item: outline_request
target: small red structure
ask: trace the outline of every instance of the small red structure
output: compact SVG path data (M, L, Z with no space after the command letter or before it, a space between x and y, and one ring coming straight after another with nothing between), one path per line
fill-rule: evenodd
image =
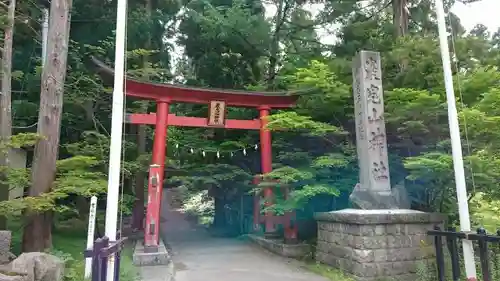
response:
M297 100L298 96L287 92L257 92L235 91L187 87L182 85L166 84L158 84L138 81L130 78L125 78L126 95L133 97L155 101L157 105L157 112L148 114L126 114L126 123L155 125L155 132L152 156L152 161L149 172L148 191L148 199L145 232L145 247L158 248L159 242L159 225L160 211L164 174L164 165L166 158L167 126L208 127L235 129L260 130L261 169L262 175L272 171L272 154L271 133L266 127L266 118L269 114L271 109L280 109L293 107ZM168 111L171 103L186 103L207 104L209 108L209 118L178 116ZM252 120L241 120L225 119L226 106L247 107L258 109L260 118ZM267 212L263 219L266 233L271 233L275 231L275 223L284 221ZM254 203L254 226L257 230L262 221L260 214L260 196L256 196ZM93 59L102 74L110 77L114 76L114 71L100 61ZM263 197L272 198L274 191L270 188L265 188ZM296 237L296 231L292 231L291 235ZM289 222L283 224L288 226Z

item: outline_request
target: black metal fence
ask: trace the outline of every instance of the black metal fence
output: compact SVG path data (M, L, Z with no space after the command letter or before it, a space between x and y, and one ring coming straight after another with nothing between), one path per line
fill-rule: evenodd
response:
M92 258L92 264L91 281L105 281L106 279L108 268L108 259L113 255L115 259L114 268L114 281L119 281L120 265L120 260L121 252L123 248L126 238L119 239L119 240L111 244L108 237L104 237L102 238L98 238L94 243L92 249L86 249L84 253L84 258Z
M489 235L484 228L479 228L476 233L457 232L455 228L451 228L446 231L442 230L438 227L435 227L435 230L427 232L429 235L434 236L438 281L448 281L447 276L447 270L451 269L451 277L453 281L464 280L461 273L462 261L462 240L466 239L474 242L475 256L475 261L479 260L478 266L480 269L479 273L483 281L487 281L500 280L500 265L499 261L500 253L500 230L494 235ZM449 256L450 263L448 263L449 269L447 267L445 256ZM449 252L444 252L446 247Z

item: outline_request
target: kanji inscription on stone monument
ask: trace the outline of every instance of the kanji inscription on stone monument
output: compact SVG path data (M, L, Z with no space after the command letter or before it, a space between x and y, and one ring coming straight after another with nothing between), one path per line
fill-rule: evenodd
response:
M360 171L360 187L365 190L383 193L391 191L388 161L387 144L384 116L384 109L381 66L379 53L370 51L360 51L355 57L353 61L353 89L356 127L356 133L358 160Z

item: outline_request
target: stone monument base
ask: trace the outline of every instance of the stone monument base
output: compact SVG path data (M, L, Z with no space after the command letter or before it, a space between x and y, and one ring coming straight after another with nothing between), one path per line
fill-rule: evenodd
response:
M144 247L144 242L140 240L136 241L135 248L133 254L133 261L134 265L139 266L169 265L171 258L165 245L160 238L160 241L158 249L154 251L150 251Z
M417 280L416 272L419 261L423 262L434 257L433 239L427 235L427 231L433 229L435 225L442 225L445 217L439 214L400 209L390 210L369 210L345 209L339 211L320 213L315 214L315 218L318 222L318 237L316 255L317 261L342 270L358 281L370 281L383 280L412 281Z

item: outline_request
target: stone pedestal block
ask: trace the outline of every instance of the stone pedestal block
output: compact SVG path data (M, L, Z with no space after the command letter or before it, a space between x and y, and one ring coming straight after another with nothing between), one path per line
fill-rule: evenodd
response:
M143 241L137 241L135 247L133 255L133 261L134 265L139 266L150 266L163 265L167 265L171 262L171 258L167 249L164 244L162 240L160 240L159 246L156 251L148 251L144 246Z
M349 274L359 281L393 280L402 281L413 281L417 279L416 272L418 262L427 260L434 257L433 239L425 233L436 225L442 225L445 217L439 214L427 213L411 210L368 210L346 209L345 210L314 214L318 224L318 234L316 256L317 261L340 269Z

